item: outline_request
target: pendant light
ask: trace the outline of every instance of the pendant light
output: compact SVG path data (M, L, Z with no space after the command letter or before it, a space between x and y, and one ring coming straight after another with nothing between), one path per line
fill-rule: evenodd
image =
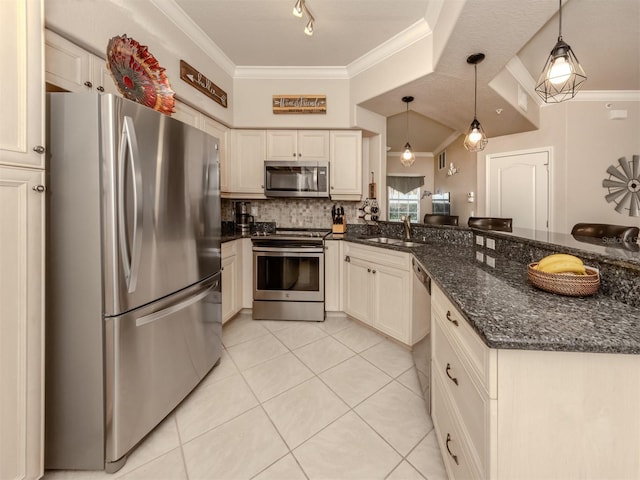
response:
M414 100L414 96L402 96L402 101L406 103L406 142L403 153L401 155L400 160L401 164L405 167L410 167L415 161L415 155L409 142L409 103Z
M485 56L482 52L468 56L467 63L474 65L475 80L474 87L474 118L471 123L464 141L464 145L467 150L471 152L475 152L482 151L488 142L486 135L480 123L477 119L477 64L483 61Z
M577 58L569 45L564 42L562 38L562 0L559 0L559 34L557 43L552 50L548 59L538 80L535 90L545 103L558 103L573 98L582 86L587 77Z

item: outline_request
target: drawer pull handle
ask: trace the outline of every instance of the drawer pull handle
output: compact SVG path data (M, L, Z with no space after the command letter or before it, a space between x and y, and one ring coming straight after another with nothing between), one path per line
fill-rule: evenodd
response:
M447 433L446 444L446 448L448 453L453 459L455 461L456 465L459 465L458 457L452 453L449 447L449 443L451 442L451 438L449 433Z
M459 324L457 319L451 317L451 313L448 309L446 316L447 320L454 324L456 326L460 325Z
M449 379L451 379L455 385L459 385L458 380L456 377L452 377L450 373L451 367L449 363L448 362L446 368L445 372Z

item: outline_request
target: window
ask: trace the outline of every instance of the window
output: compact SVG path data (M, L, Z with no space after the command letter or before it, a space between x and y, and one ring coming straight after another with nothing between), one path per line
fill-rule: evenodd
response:
M401 217L404 216L410 215L412 224L419 222L420 216L420 210L419 206L420 202L420 189L419 187L412 190L405 194L397 190L392 187L388 187L388 200L389 210L388 221L401 221Z

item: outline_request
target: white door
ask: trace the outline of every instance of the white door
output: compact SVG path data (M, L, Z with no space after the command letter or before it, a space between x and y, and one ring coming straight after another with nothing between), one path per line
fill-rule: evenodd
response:
M550 179L549 175L550 157L550 149L536 151L518 152L491 155L487 155L487 216L494 217L513 218L513 228L521 228L542 231L548 231L549 224L550 200Z

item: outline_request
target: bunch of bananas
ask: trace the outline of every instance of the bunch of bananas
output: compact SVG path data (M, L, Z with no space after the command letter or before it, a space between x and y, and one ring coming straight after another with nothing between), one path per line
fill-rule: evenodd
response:
M534 268L547 273L571 273L581 275L585 275L586 273L585 267L581 259L572 255L566 254L554 254L542 258Z

